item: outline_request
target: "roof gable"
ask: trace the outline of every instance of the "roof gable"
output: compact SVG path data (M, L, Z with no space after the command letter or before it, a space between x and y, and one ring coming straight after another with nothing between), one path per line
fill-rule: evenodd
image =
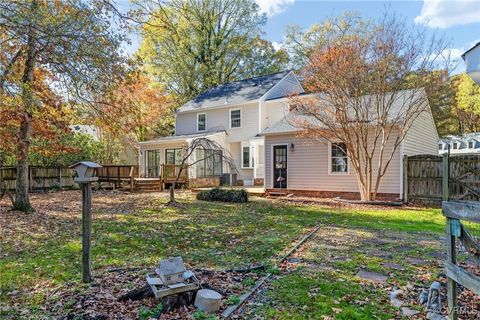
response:
M188 102L179 108L177 112L186 112L227 105L236 104L241 104L250 101L259 99L263 96L274 86L291 72L290 70L280 72L266 75L233 82L217 86L206 91Z

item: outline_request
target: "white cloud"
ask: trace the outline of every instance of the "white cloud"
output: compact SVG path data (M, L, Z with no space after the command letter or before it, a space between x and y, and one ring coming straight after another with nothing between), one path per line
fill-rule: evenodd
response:
M446 28L457 25L462 25L471 23L480 22L480 1L476 0L424 0L423 7L420 15L415 18L415 23L427 25L428 27L435 28Z
M288 6L292 5L295 1L296 0L256 0L256 2L260 8L260 11L266 13L268 17L270 17L280 13L284 11Z
M272 44L273 48L278 51L279 50L283 47L283 43L278 43L280 42L273 41Z

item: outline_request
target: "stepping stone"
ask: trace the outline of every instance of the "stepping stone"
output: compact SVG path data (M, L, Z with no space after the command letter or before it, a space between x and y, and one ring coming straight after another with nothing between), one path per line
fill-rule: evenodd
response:
M429 262L429 261L422 259L410 257L406 257L405 260L407 262L413 265L419 266L423 265L427 265Z
M369 254L374 256L377 257L381 258L392 259L393 257L391 253L385 251L377 250L375 251L369 252Z
M376 282L385 282L388 278L388 276L381 274L373 272L370 272L362 269L355 275L358 277L365 280Z
M410 251L415 249L414 247L406 245L403 245L393 248L395 251L402 252Z
M391 269L402 271L406 269L404 266L398 264L392 263L382 263L383 266Z
M446 259L446 255L445 253L435 252L430 252L427 254L431 257L436 258L442 260Z
M380 245L387 244L387 242L383 240L375 238L371 239L368 239L362 242L368 244Z
M404 303L404 301L398 298L398 295L403 294L403 291L398 289L394 290L395 291L390 292L390 302L393 306L397 307L401 307Z
M337 261L351 261L351 258L344 256L335 256L337 257L332 257L332 260Z
M412 317L418 314L419 312L419 311L412 309L411 309L407 307L401 307L401 311L403 316L408 317Z
M298 258L291 258L287 260L289 263L298 263L302 262L302 259Z

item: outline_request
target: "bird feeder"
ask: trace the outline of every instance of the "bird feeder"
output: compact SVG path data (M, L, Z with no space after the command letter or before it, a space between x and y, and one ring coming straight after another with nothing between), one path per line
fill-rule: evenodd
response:
M91 204L91 182L98 181L98 177L95 176L96 172L96 169L102 167L102 166L96 163L88 161L81 161L69 167L75 171L74 181L79 184L82 191L82 278L83 282L88 283L92 281L91 270L91 231L92 227Z
M88 161L81 161L69 167L74 170L75 174L74 181L78 183L86 183L98 181L98 177L95 176L96 172L96 169L102 167L102 166L96 163Z
M185 268L182 257L175 257L169 259L163 260L159 262L159 266L156 270L156 275L149 274L146 278L147 282L150 286L154 294L157 299L166 296L199 289L200 285L199 281L192 272Z

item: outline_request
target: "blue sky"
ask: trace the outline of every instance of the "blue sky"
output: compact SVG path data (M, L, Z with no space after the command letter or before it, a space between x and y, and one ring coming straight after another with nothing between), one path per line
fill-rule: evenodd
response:
M409 24L427 27L429 31L441 33L447 40L451 41L451 57L459 60L460 55L480 40L480 0L441 0L397 1L362 1L358 0L342 1L302 0L256 0L262 11L266 13L268 17L267 22L263 29L265 33L264 37L278 45L282 42L287 26L293 24L306 28L315 23L320 22L330 17L338 15L346 11L354 12L365 18L377 18L381 17L386 8L404 18ZM138 47L139 37L132 36L132 45L126 48L128 52L134 52ZM118 3L122 6L128 6L127 0L119 0ZM459 66L456 71L463 71L463 63L459 61Z

